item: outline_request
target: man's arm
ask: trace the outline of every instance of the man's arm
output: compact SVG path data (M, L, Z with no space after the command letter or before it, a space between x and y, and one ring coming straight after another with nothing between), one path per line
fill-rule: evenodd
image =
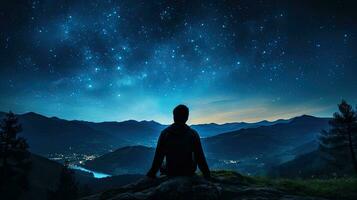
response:
M153 162L150 170L148 171L147 176L153 178L155 178L157 173L161 166L165 155L163 147L163 143L164 133L161 133L159 138L158 141L157 145Z
M194 135L194 155L197 162L199 168L203 174L205 178L210 178L210 171L207 163L206 160L202 147L199 135L195 132Z

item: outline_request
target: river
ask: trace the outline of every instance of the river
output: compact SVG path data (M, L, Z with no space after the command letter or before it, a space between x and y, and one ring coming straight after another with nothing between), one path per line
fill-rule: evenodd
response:
M94 176L94 178L104 178L112 176L108 174L107 174L94 171L84 168L80 166L74 165L70 165L69 168L77 170L80 170L85 172L92 173Z

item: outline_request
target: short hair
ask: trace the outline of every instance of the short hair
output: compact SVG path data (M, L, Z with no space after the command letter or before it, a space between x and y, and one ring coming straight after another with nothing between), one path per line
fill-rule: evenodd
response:
M174 122L181 123L186 123L187 119L188 121L189 112L189 108L186 106L181 104L181 105L176 106L173 111L173 114Z

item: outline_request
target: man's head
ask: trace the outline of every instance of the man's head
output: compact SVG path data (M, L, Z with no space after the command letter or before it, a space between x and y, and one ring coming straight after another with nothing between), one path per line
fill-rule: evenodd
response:
M183 105L179 105L175 107L173 111L173 116L175 124L176 123L181 123L185 124L188 119L189 114L189 110L187 106Z

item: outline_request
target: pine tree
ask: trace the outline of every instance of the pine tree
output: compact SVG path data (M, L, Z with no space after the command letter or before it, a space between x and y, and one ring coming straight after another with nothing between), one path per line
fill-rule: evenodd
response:
M342 164L346 163L346 160L351 160L352 165L357 175L357 160L356 156L357 142L357 113L351 108L353 107L343 100L338 106L339 112L334 113L333 118L329 123L331 127L329 131L323 130L320 136L320 149L330 161L334 161L334 163L338 166L340 162Z
M0 190L7 198L16 199L28 186L28 182L27 178L30 167L30 153L26 150L28 149L28 145L25 139L17 136L22 130L21 125L20 125L16 116L10 111L1 122L0 127Z
M75 179L73 170L70 169L68 161L66 161L62 169L59 179L58 187L55 191L49 192L49 199L52 200L74 200L78 198L78 185Z

